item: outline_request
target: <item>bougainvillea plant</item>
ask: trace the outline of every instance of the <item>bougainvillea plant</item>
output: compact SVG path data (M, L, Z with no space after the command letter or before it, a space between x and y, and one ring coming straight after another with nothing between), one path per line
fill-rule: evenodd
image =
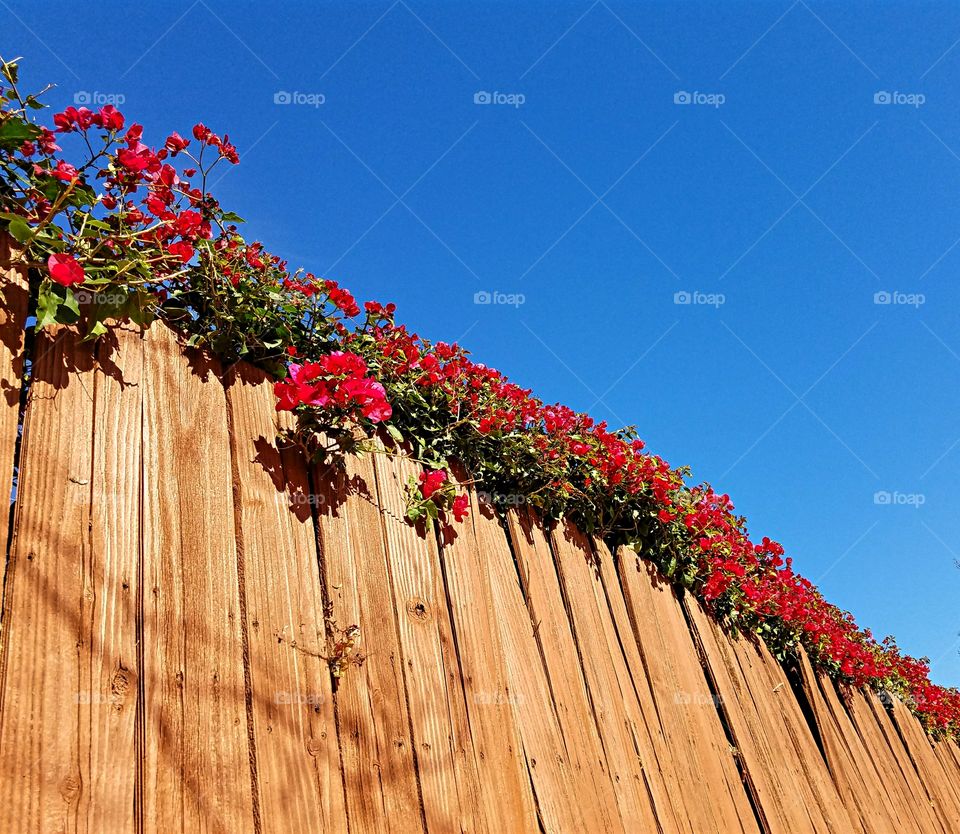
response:
M689 472L647 452L633 428L615 429L564 406L546 404L495 370L474 362L460 346L425 340L395 322L395 306L369 302L362 307L334 281L295 269L239 233L240 218L223 208L207 188L212 169L239 162L232 142L201 124L149 145L141 129L110 105L97 110L69 107L44 126L33 119L43 104L18 90L16 62L3 62L0 113L0 228L18 242L14 264L27 268L38 329L58 324L74 325L90 340L105 334L112 320L131 320L144 326L159 317L181 332L187 345L208 348L229 363L243 358L264 367L276 377L277 408L296 415L292 435L312 458L377 447L418 461L424 471L408 485L408 518L456 523L466 517L469 500L447 466L455 459L480 492L518 497L547 520L566 517L611 546L629 545L734 628L759 634L781 660L803 645L815 665L843 683L896 693L908 703L931 733L960 735L960 692L930 683L928 661L903 655L891 637L879 642L796 572L780 545L766 538L754 543L728 496L705 485L688 485Z

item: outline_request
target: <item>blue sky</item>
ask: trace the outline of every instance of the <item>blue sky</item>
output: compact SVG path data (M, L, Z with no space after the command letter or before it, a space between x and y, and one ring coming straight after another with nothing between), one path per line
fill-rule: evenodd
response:
M589 3L249 3L77 4L0 1L0 55L23 55L25 87L58 84L47 100L55 106L122 99L121 110L144 125L151 143L200 120L235 140L243 161L216 185L223 203L248 219L247 236L368 298L397 302L400 318L428 337L457 341L550 401L562 401L616 425L635 423L651 448L732 496L756 535L779 539L806 575L880 636L895 633L905 651L930 657L937 681L960 685L959 569L960 365L960 110L960 7L946 3Z

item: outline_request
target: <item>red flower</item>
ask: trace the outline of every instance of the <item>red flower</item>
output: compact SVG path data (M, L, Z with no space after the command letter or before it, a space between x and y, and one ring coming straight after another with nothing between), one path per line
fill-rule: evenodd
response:
M194 248L189 244L183 241L171 244L167 248L168 253L178 258L185 264L190 261L194 254Z
M469 510L469 500L467 494L461 494L456 497L452 506L452 512L456 521L461 522L468 516Z
M66 254L59 253L49 256L47 263L52 280L60 285L68 287L73 285L82 283L86 277L83 268L75 258Z
M174 132L166 139L164 147L172 154L175 155L186 148L189 144L189 140L183 138L178 133Z
M325 380L317 378L324 372L317 363L304 363L303 365L297 364L291 364L288 369L289 375L286 380L275 383L274 390L278 400L276 407L277 411L292 410L297 406L303 404L321 407L328 405L331 400L329 389Z
M98 120L105 129L113 131L114 130L118 131L123 129L124 125L124 116L112 105L107 105L100 109L98 116Z
M424 499L428 499L447 482L447 476L445 472L441 470L428 470L420 473L419 477L421 493Z
M76 168L63 160L60 160L55 169L51 172L53 176L65 182L71 182L79 177L79 173Z

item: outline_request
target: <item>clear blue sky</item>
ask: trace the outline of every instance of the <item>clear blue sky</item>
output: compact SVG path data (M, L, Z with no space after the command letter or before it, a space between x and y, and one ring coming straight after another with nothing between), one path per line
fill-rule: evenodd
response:
M24 57L26 86L56 82L51 104L123 95L122 111L144 124L151 143L201 120L235 140L243 161L216 185L224 203L249 220L247 231L271 249L370 298L396 301L400 317L426 336L458 341L548 400L565 402L617 425L635 422L651 448L732 496L754 532L781 540L802 571L879 636L894 632L906 651L931 657L936 680L960 685L960 572L953 563L960 552L960 329L960 110L960 7L949 3L608 3L296 3L190 2L86 4L0 0L0 52ZM525 296L521 305L475 303L476 292L495 292ZM891 304L875 304L877 292L900 293ZM478 92L502 94L491 104L474 103ZM691 304L676 304L676 292L696 293ZM875 503L877 491L894 495L889 504Z

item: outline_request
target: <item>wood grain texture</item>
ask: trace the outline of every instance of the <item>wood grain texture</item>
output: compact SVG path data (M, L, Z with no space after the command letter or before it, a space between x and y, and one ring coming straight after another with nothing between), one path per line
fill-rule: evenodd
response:
M619 787L614 784L607 751L604 747L574 634L571 626L546 532L529 510L511 510L507 515L509 534L529 612L551 688L551 701L564 737L569 768L574 777L571 793L576 796L590 831L633 831L636 827L623 818L618 793Z
M294 831L346 832L347 825L325 631L324 602L310 498L309 478L305 458L295 452L284 454L277 448L278 418L272 386L264 372L242 363L229 371L226 391L229 415L237 537L245 607L253 737L262 832L281 834Z
M627 830L660 830L667 832L684 830L685 825L676 818L660 773L630 674L600 584L599 567L585 537L568 525L561 525L551 533L551 541L566 608L577 645L593 713L606 755L621 817Z
M571 764L572 759L579 761L580 750L568 750L558 718L550 680L541 653L537 625L531 621L519 575L508 543L501 529L493 529L493 518L489 510L480 505L476 509L488 522L477 526L478 541L490 575L491 593L506 666L507 688L515 712L522 741L522 751L534 790L539 823L546 834L592 830L590 817L584 814L591 807L592 780L590 772L583 769L576 770Z
M349 666L339 682L334 695L350 831L384 834L392 831L423 832L424 825L401 650L372 458L348 456L341 466L317 466L312 473L313 494L317 500L317 520L324 580L332 607L332 620L340 630L356 624L360 629L358 655L363 663Z
M863 831L858 819L854 820L843 806L786 678L762 645L745 639L732 639L710 618L696 601L686 597L685 603L721 700L722 708L766 828L772 832L830 832Z
M536 831L537 823L530 780L522 753L518 725L528 711L542 708L541 704L524 704L517 701L508 684L504 649L497 623L499 614L494 605L488 571L492 548L507 548L506 535L495 517L481 514L476 494L470 490L470 516L455 528L448 526L441 536L440 556L457 657L459 663L484 815L492 831Z
M139 799L144 832L192 831L241 833L254 831L257 816L252 789L250 733L246 703L244 655L226 404L218 363L195 352L184 352L168 329L156 325L147 333L144 369L143 496L143 700L140 739L141 770Z
M86 650L81 655L81 691L89 695L80 701L80 830L95 834L102 831L131 832L136 829L135 809L137 700L140 673L137 644L139 619L141 500L140 496L143 341L139 328L117 327L97 345L94 378L94 422L90 519L91 553L84 572L85 603L81 612L81 640Z
M890 703L890 715L907 749L909 755L929 798L933 808L946 831L960 831L960 799L957 792L959 787L944 769L939 758L934 752L932 743L919 721L898 698L891 698Z
M700 830L707 830L712 825L725 832L756 832L758 824L718 712L714 696L710 689L680 603L671 585L659 575L653 565L638 558L634 552L623 548L618 555L616 566L633 632L649 682L656 719L665 740L666 752L683 778L684 797L694 792L703 797L691 810Z
M96 600L91 580L92 549L90 533L94 380L92 348L79 346L76 334L63 329L54 336L42 335L37 340L29 405L26 413L14 536L7 579L0 691L0 832L73 833L81 828L82 758L80 725L110 706L92 703L100 694L89 690L89 678L80 671L91 668L89 613Z
M17 253L13 246L13 241L6 233L0 233L0 496L10 497L12 489L19 417L22 378L24 369L24 337L28 308L28 282L25 268L13 266L8 267L1 265L14 259ZM0 518L0 553L4 556L0 562L0 588L2 588L8 542L7 516L5 512ZM4 602L0 598L0 612Z
M481 801L475 751L467 719L462 676L457 657L443 585L436 538L431 530L417 529L404 520L406 503L405 485L420 469L404 458L376 454L374 463L396 615L398 624L405 679L427 832L477 832L489 830Z
M799 657L804 692L819 730L830 771L844 804L852 813L856 813L866 832L883 832L892 824L905 831L914 814L900 814L900 809L904 809L903 798L897 796L899 786L895 783L884 786L883 779L870 756L863 748L859 735L839 701L831 681L820 678L814 671L805 651ZM922 819L917 819L917 825L922 825Z

